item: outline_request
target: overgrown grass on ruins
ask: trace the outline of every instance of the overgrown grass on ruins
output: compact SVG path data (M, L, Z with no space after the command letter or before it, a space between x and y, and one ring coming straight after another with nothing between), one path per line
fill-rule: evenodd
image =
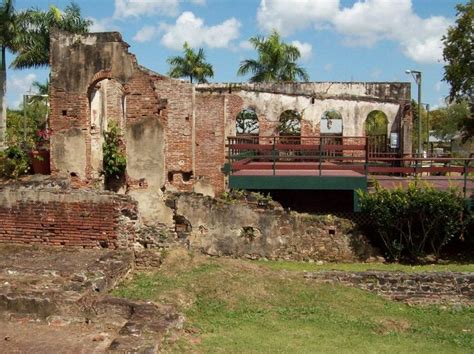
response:
M462 307L412 307L355 289L331 285L318 285L303 278L301 273L271 269L276 262L265 262L270 266L266 268L255 262L221 258L217 259L191 255L183 252L170 252L159 271L147 273L138 273L117 288L115 294L124 297L173 304L186 315L184 335L177 338L169 338L165 351L170 352L272 352L374 352L383 353L412 352L421 353L446 352L453 353L472 352L474 345L474 309ZM431 269L427 267L418 270Z

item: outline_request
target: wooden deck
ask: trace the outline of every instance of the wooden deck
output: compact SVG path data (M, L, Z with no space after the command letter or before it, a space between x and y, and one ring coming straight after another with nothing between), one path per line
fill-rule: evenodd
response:
M411 182L429 185L437 189L446 190L453 187L461 190L467 198L474 193L474 158L463 159L430 157L426 158L400 157L393 153L372 153L366 137L315 137L272 137L260 138L230 137L228 145L228 168L231 184L236 182L237 188L245 188L247 180L252 187L271 185L286 189L303 189L309 186L314 189L341 189L356 188L361 185L360 180L364 179L364 185L370 187L374 179L384 188L406 187ZM314 182L307 178L321 179L321 182ZM279 183L273 183L272 178L279 178ZM258 177L263 180L257 182Z

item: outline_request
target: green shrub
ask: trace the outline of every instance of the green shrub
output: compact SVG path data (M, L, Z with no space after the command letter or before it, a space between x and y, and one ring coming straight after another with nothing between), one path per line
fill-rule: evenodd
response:
M392 190L383 189L376 185L376 189L374 193L359 192L361 210L371 218L371 231L378 239L385 249L386 255L390 260L418 261L422 257L431 252L438 259L441 250L451 239L462 235L471 216L467 211L465 200L456 190L444 191L436 190L428 186L417 186L410 184L406 190L400 188Z
M18 145L14 145L9 147L0 153L0 178L12 179L16 179L19 177L28 173L30 168L29 160L27 155Z
M104 132L103 155L103 169L102 173L105 177L106 180L113 179L121 179L125 175L126 165L126 156L123 145L121 132L116 123L112 121L108 126L108 131Z

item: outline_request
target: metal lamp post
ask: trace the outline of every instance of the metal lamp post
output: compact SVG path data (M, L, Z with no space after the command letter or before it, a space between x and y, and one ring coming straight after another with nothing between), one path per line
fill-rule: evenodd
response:
M421 108L421 91L422 75L421 71L413 70L405 70L406 74L411 74L413 77L418 86L418 154L421 154L422 150L422 129Z

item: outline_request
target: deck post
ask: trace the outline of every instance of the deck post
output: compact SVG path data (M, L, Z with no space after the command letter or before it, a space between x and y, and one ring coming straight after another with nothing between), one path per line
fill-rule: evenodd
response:
M467 181L468 169L470 161L471 160L465 160L464 163L464 176L463 193L464 199L468 198L467 197Z
M231 140L230 138L226 139L228 140L228 161L230 169L229 173L232 174L232 168L231 151Z
M415 167L414 171L415 177L414 182L415 180L415 186L419 185L418 184L418 167L419 159L417 156L415 159Z
M323 175L322 174L321 163L322 154L322 150L323 140L321 136L319 138L319 146L320 144L319 149L319 176Z
M276 174L276 170L275 172L276 166L276 137L273 137L273 142L272 155L273 165L272 163L273 172L273 176L277 175Z

